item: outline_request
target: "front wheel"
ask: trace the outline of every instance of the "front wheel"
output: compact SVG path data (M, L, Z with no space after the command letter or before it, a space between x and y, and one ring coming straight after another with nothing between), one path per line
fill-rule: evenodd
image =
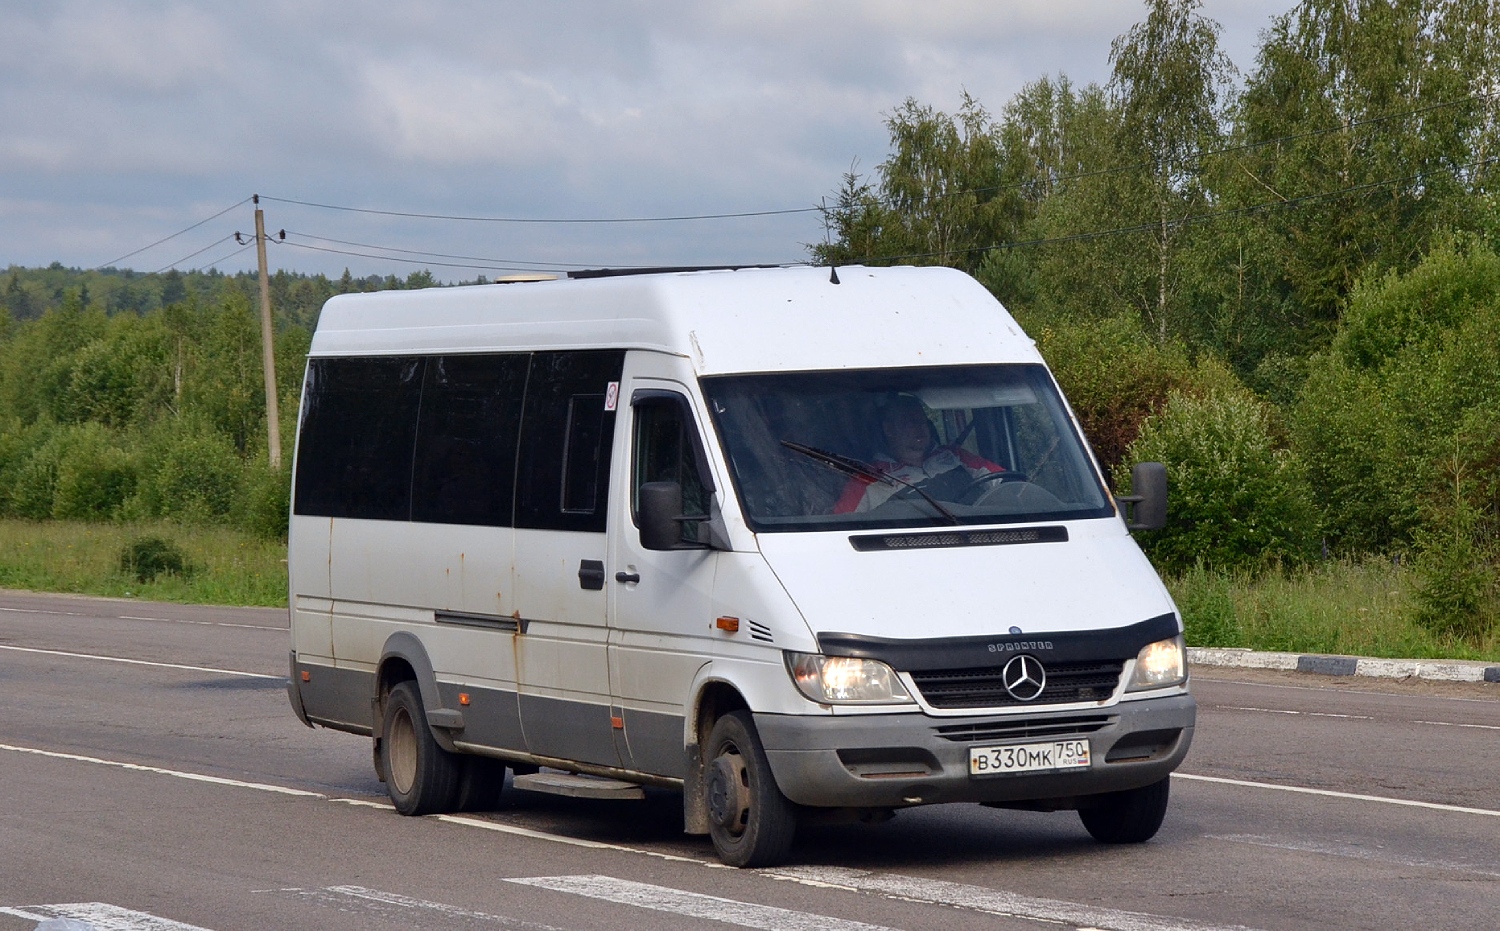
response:
M719 719L712 729L706 750L707 763L704 782L709 818L709 832L717 854L724 864L739 867L760 867L773 865L783 860L790 849L796 827L796 810L778 788L748 711L735 711Z
M1170 778L1164 778L1158 782L1139 788L1099 796L1092 804L1080 808L1078 813L1084 826L1095 839L1101 842L1114 844L1141 843L1150 839L1158 832L1168 807Z
M380 747L382 768L385 774L388 793L397 811L404 815L421 815L452 811L458 795L462 761L437 744L431 733L415 681L404 681L393 687L386 698Z

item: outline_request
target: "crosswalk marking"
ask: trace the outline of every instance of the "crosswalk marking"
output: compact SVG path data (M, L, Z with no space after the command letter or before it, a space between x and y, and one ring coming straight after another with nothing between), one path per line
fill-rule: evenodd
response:
M834 867L788 867L761 871L764 875L815 885L876 894L901 900L942 905L1099 931L1251 931L1241 926L1208 925L1181 919L1033 897L985 887L897 874L880 874L862 870Z
M0 913L33 921L40 921L51 918L69 918L88 923L97 931L208 931L200 927L105 903L93 902L25 906L0 908Z
M616 903L768 931L892 931L882 926L762 905L599 875L511 878L508 882L573 894Z

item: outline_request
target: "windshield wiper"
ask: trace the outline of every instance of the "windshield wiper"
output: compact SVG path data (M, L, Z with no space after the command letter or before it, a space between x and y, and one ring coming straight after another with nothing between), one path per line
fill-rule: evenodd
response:
M960 523L959 518L918 485L877 469L860 460L788 440L783 439L779 442L785 447L831 467L845 474L863 477L889 485L901 485L911 489L919 495L947 520L955 525Z

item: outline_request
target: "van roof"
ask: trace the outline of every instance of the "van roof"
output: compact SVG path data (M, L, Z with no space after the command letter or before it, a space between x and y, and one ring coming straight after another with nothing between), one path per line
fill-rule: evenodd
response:
M455 353L558 349L615 348L660 350L689 358L698 376L745 372L1040 361L1034 346L1006 310L972 277L951 268L840 266L835 285L829 268L804 266L684 272L341 295L326 302L310 349L313 356Z

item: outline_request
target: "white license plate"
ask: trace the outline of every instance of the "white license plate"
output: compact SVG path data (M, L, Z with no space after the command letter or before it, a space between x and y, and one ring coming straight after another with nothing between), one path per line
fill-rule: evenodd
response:
M1090 764L1090 744L1085 738L1045 742L969 748L969 773L974 776L1087 768Z

